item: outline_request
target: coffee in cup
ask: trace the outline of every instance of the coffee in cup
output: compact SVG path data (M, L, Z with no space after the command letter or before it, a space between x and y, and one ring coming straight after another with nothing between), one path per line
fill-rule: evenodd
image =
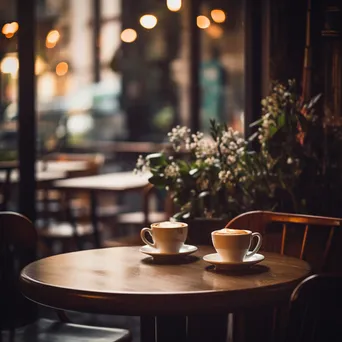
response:
M260 233L252 232L248 230L233 229L225 228L224 229L213 231L211 234L214 247L222 260L226 262L241 262L245 259L250 257L258 252L261 246L262 242L262 237ZM255 236L258 240L256 246L253 251L249 251L252 241Z
M162 253L177 254L183 246L188 234L188 225L182 222L178 222L164 221L166 222L155 223L151 224L151 228L143 228L140 235L143 242L157 249ZM153 243L146 239L146 231L152 237Z

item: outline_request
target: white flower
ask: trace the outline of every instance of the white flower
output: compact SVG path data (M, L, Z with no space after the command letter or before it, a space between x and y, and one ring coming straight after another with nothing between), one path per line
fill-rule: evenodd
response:
M171 163L171 164L166 167L164 171L166 179L167 178L174 178L179 176L180 175L179 170L179 166L174 162Z
M239 155L240 156L244 154L245 150L245 148L244 147L240 147L236 152L238 156Z
M227 183L230 179L231 181L231 176L232 176L231 172L229 170L227 171L223 170L219 172L218 176L219 178L222 183Z
M215 163L219 162L216 158L212 156L213 157L210 157L206 159L205 160L204 162L209 165L210 165L210 166L215 164Z
M234 155L230 155L227 157L227 161L228 165L234 164L236 161L236 157Z
M292 164L293 162L292 158L290 156L287 160L287 164Z
M231 150L235 150L237 148L237 144L236 143L232 141L232 142L229 143L229 147Z

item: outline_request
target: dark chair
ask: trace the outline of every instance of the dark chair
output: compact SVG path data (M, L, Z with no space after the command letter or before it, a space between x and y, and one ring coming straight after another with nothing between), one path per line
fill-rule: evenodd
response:
M152 184L149 184L144 187L142 195L143 197L142 205L143 203L142 211L131 212L121 213L117 215L117 219L116 223L122 230L126 231L125 227L133 226L139 230L132 234L128 235L126 234L122 237L116 237L108 239L105 239L104 243L103 243L105 247L132 246L133 245L144 245L140 237L140 231L143 226L148 227L151 223L158 222L166 221L172 216L170 212L170 199L167 197L164 204L164 211L151 211L151 203L153 195L155 195L156 189Z
M231 220L226 226L227 228L244 229L259 232L263 235L262 251L272 252L295 257L305 260L310 264L314 273L325 271L330 268L333 241L339 230L341 225L341 219L339 218L317 216L287 213L264 211L252 211L240 215ZM278 340L284 333L286 327L288 316L288 308L285 304L283 305L261 309L252 309L247 312L234 314L234 333L237 337L243 335L245 340L253 339L253 336L263 336L260 340Z
M286 338L286 342L333 342L342 341L342 275L325 274L311 276L301 282L292 294L290 305L290 319Z
M252 211L240 215L231 220L226 226L226 228L246 229L259 232L263 235L263 244L262 249L266 251L279 253L283 255L298 257L309 262L314 272L326 271L328 265L333 239L337 230L341 228L342 220L339 218L276 212L264 211Z
M20 292L18 279L21 269L29 263L35 260L37 243L37 234L31 222L25 217L19 214L8 212L0 212L0 219L0 334L0 341L5 340L20 342L25 341L29 342L40 341L71 342L82 341L106 341L111 342L130 341L130 333L126 330L120 329L104 328L67 323L44 319L38 319L38 306L24 297ZM67 320L66 315L59 311L59 316Z

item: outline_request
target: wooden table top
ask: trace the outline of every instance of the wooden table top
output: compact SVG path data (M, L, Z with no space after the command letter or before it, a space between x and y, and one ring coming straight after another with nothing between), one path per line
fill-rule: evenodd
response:
M85 170L88 166L88 163L85 161L69 160L71 161L55 161L49 160L44 162L40 160L36 162L36 168L38 171L42 171L46 166L46 171L61 171L66 172L77 171L81 171Z
M143 175L136 175L131 171L127 172L118 172L82 177L77 177L63 180L55 182L54 185L57 188L76 190L80 189L85 190L112 191L124 191L140 189L145 187L148 183L149 174Z
M87 168L87 164L85 161L47 161L45 170L42 161L36 161L36 180L39 182L53 181L66 178L68 172L75 171L81 171ZM11 173L11 183L16 183L19 179L19 173L18 169L19 165L15 160L11 162L0 162L0 182L3 182L5 180L6 176L5 170L9 169L13 169Z
M60 179L64 179L67 175L67 173L63 171L53 170L48 170L46 171L37 171L36 174L36 181L39 182L48 182L55 181ZM16 169L11 172L10 182L13 183L17 183L19 180L19 173L17 169ZM5 172L0 172L0 183L4 182L6 178L6 176Z
M14 160L12 161L0 161L0 170L5 170L18 168L18 161Z
M151 258L141 253L138 247L120 247L96 249L58 255L39 260L25 267L21 274L21 289L27 297L41 304L60 309L107 314L132 315L184 314L215 313L227 312L257 305L288 301L291 293L300 280L309 275L310 267L305 261L272 253L264 253L265 260L249 269L242 272L218 273L202 259L203 255L214 252L212 247L200 246L198 251L180 264L155 264Z

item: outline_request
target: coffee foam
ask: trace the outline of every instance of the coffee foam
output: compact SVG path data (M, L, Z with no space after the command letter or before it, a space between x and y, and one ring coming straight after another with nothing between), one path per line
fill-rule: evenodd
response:
M215 231L214 234L225 235L244 235L248 234L248 232L244 230L235 229L223 228L223 229Z
M156 227L165 228L175 228L184 227L185 225L184 223L178 222L164 221L166 222L162 222L154 224Z

